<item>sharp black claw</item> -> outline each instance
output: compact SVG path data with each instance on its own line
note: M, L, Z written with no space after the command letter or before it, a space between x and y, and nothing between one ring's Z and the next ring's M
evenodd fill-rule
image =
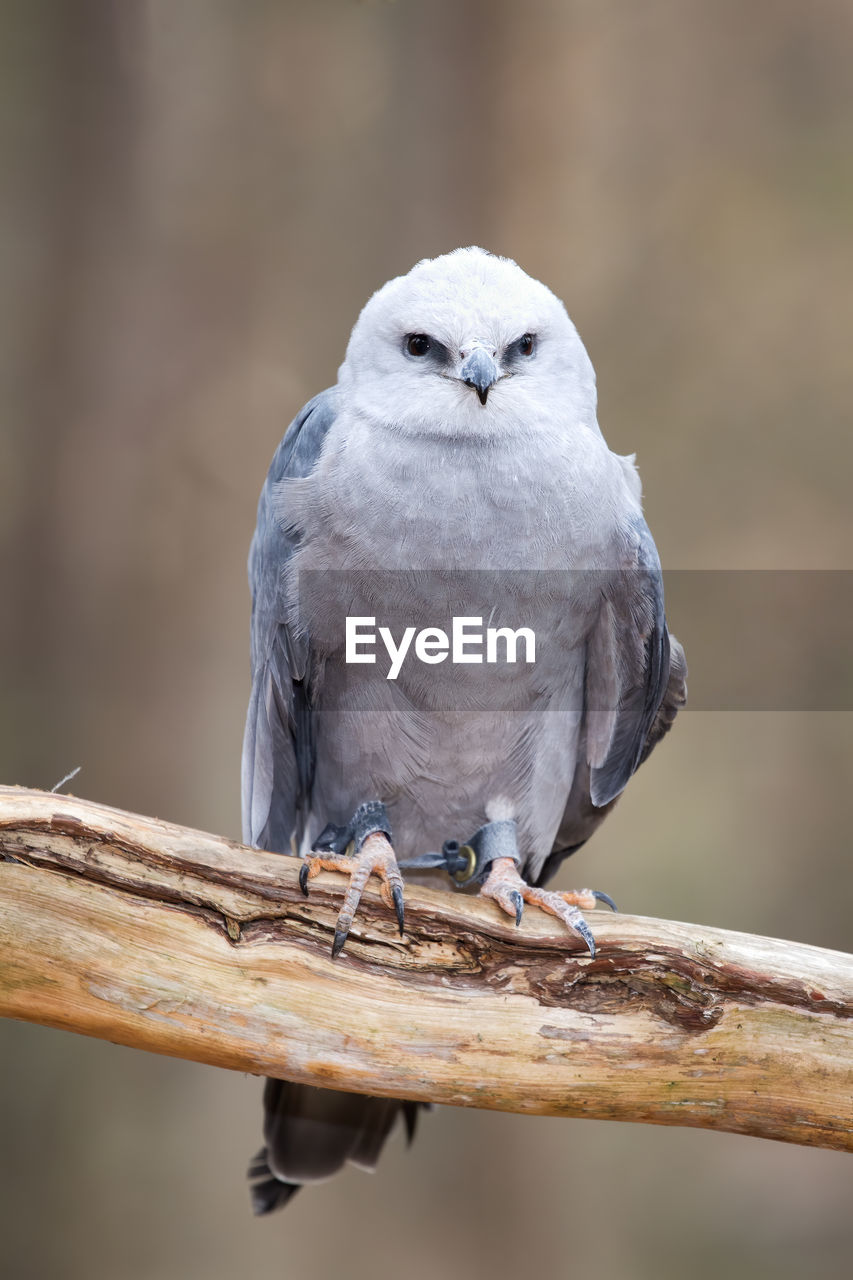
M333 959L337 958L344 946L348 936L348 931L338 930L335 933L332 946L331 953Z
M309 867L307 862L303 862L300 868L299 875L299 885L304 896L308 897L309 895L308 883L309 875Z
M596 950L594 937L589 928L583 920L578 920L571 925L580 935L587 944L591 958L595 958Z
M593 897L598 901L602 902L615 912L619 910L618 909L613 899L607 894L603 892L595 890L592 890Z
M392 894L396 913L400 936L404 935L404 904L403 891L399 885L395 885L392 890Z
M524 901L521 893L517 890L513 890L510 895L511 901L515 908L515 918L516 927L520 926L524 908Z

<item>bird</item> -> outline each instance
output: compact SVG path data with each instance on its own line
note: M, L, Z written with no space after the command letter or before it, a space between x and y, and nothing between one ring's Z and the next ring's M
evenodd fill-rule
M595 955L595 938L584 913L613 899L596 889L559 892L544 888L565 858L587 842L687 699L684 650L666 627L660 559L643 514L636 458L611 453L598 426L595 370L562 301L510 259L471 246L420 262L373 293L356 320L335 385L311 399L287 428L263 484L250 554L252 683L242 755L243 837L248 845L299 857L302 892L322 868L347 877L331 951L340 955L371 875L404 933L404 871L433 875L446 887L476 889L520 926L525 906L552 914ZM269 1079L264 1088L264 1146L248 1167L253 1211L262 1215L286 1203L301 1186L324 1181L348 1163L372 1170L398 1115L412 1138L420 1105Z

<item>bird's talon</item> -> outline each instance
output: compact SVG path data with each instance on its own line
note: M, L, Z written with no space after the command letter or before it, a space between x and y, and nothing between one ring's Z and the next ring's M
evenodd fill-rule
M336 923L332 951L333 959L339 955L345 944L365 886L372 874L380 878L380 896L387 907L394 909L401 936L404 929L404 908L403 883L392 846L383 832L371 832L357 853L345 854L330 854L323 850L315 850L305 858L299 872L299 886L307 897L309 880L322 869L347 875L350 881Z
M333 959L337 958L345 945L348 935L348 930L344 930L336 929L334 936L331 953Z
M588 946L591 958L595 959L596 949L594 936L584 920L579 917L573 921L570 927L581 936Z
M520 924L525 903L536 906L561 920L568 929L575 933L584 941L592 958L596 955L595 939L579 908L590 909L600 900L616 911L615 903L609 896L601 892L586 889L566 892L547 891L527 884L523 879L514 860L507 858L495 858L481 890L483 896L494 899L507 914L515 915L516 927Z
M398 924L400 936L402 937L404 933L405 916L404 913L404 902L403 891L400 885L395 884L392 889L392 896Z

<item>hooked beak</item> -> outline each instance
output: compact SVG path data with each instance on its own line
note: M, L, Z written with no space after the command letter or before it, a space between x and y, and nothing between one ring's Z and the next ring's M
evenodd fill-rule
M489 391L499 377L498 367L493 357L482 347L476 347L464 361L460 370L460 377L466 385L475 388L481 404L485 406Z

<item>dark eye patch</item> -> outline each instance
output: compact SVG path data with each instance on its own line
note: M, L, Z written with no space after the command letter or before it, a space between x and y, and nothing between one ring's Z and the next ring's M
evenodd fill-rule
M505 361L530 359L535 353L537 348L537 338L535 334L527 332L508 346L505 353Z
M428 334L420 332L406 334L403 341L404 351L412 358L420 360L426 360L442 365L449 361L449 352L446 346Z

